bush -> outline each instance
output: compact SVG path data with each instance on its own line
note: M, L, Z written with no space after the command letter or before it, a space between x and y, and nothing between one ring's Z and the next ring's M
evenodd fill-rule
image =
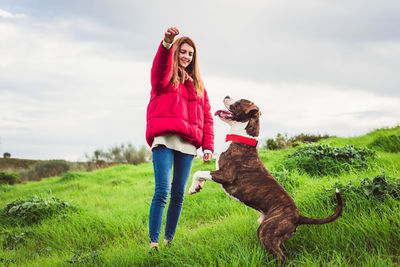
M39 162L32 166L32 168L26 172L21 172L21 176L25 177L29 180L39 180L42 178L50 177L55 176L59 176L66 172L70 169L70 167L67 161L63 160L51 160L47 161L43 161Z
M20 183L21 181L20 177L19 177L18 173L9 173L2 171L0 171L0 184L6 184L13 185L17 183Z
M363 179L361 182L361 187L368 199L369 198L373 198L377 199L382 200L389 195L396 199L400 198L400 179L391 179L384 174L382 174L370 180L368 179Z
M291 146L288 136L287 138L287 134L284 134L278 133L275 139L268 139L267 142L267 148L271 150L284 149Z
M270 150L277 150L278 148L278 144L276 140L272 139L267 139L266 142L266 148Z
M367 146L371 148L375 149L379 151L394 153L400 152L400 135L391 135L387 136L382 136L377 138Z
M290 142L293 143L297 142L306 143L317 142L322 139L326 139L330 137L329 135L319 135L305 134L301 133L301 134L294 137L290 138Z
M31 197L26 200L18 199L6 205L6 207L1 210L0 215L3 221L14 224L15 223L22 225L27 225L31 224L36 223L43 219L53 217L51 216L63 214L71 210L77 210L69 203L56 198L53 196L50 198L42 198L35 195Z
M9 152L5 152L4 154L3 152L3 158L11 158L11 154Z
M362 169L368 167L368 163L369 159L373 159L375 156L375 152L367 148L359 148L347 145L344 147L331 147L330 145L322 144L313 145L311 144L299 148L293 153L286 156L283 161L283 166L288 170L302 170L311 175L315 175L319 176L326 175L337 175L345 171L347 171L353 168L358 169Z
M291 147L297 147L299 144L306 143L316 142L322 139L325 139L331 137L328 135L322 135L324 136L318 135L304 134L302 133L296 136L290 138L285 134L278 133L275 139L271 139L271 138L266 140L266 148L272 150L283 149Z
M326 189L327 191L331 191L336 188L338 188L342 196L345 198L354 200L355 195L356 196L373 200L383 201L389 196L395 199L400 199L400 179L393 179L383 174L377 176L372 179L365 178L361 180L359 184L355 184L351 181L346 185L344 185L339 182L335 183L334 187L330 189ZM337 199L330 193L328 194L331 199L334 203Z

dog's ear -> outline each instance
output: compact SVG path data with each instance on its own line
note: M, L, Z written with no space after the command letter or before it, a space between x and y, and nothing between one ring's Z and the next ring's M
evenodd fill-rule
M251 115L249 116L253 116L255 115L259 112L259 108L253 103L252 103L245 109L245 113Z
M257 137L259 134L259 111L257 110L253 110L249 112L255 112L255 113L251 115L251 119L249 119L248 123L245 129L246 129L247 134L248 134L251 136Z

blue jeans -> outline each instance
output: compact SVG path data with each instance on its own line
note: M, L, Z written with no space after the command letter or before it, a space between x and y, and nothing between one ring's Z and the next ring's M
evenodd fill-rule
M149 231L150 241L158 243L164 209L167 202L169 192L171 189L171 196L167 214L165 233L165 239L172 241L174 235L176 230L182 207L185 191L190 174L194 156L176 151L163 146L158 146L153 149L153 164L155 179L155 191L150 209L149 222ZM172 185L171 183L171 179L172 166L174 167Z

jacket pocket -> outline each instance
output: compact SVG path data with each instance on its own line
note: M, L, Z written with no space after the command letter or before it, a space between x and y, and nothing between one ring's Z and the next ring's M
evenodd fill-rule
M189 123L192 124L197 124L197 123L198 105L196 99L188 99L188 105Z

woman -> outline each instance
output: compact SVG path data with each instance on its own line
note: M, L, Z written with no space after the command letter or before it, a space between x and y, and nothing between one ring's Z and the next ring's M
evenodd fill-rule
M158 242L164 208L167 202L169 191L171 191L171 196L167 214L164 242L170 244L174 236L182 207L184 195L191 169L193 160L198 148L202 147L204 155L202 160L209 161L212 157L214 142L213 122L208 97L202 80L200 76L197 61L196 45L189 37L182 37L173 42L179 32L178 28L171 27L165 32L164 39L160 45L154 59L151 71L151 82L152 88L150 102L147 108L147 116L146 139L153 151L153 164L155 179L155 191L150 209L149 222L150 249L158 250ZM171 185L171 174L172 166L174 171ZM198 184L202 187L203 183Z

